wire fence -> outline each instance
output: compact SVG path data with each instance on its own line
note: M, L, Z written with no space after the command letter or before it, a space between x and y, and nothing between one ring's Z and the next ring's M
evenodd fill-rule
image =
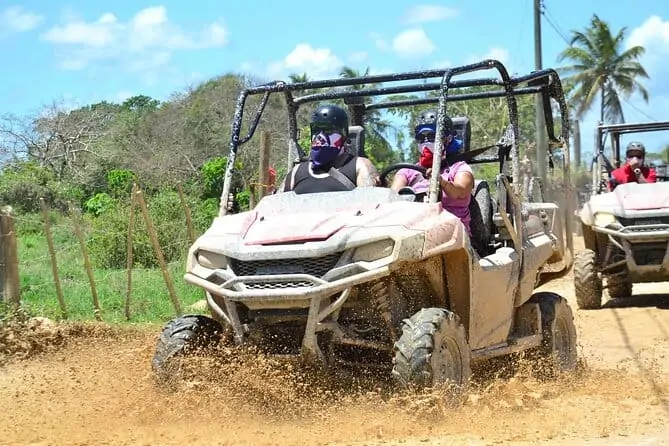
M185 255L196 236L190 207L179 186L180 209L170 209L171 219L156 223L143 192L134 184L129 200L129 205L113 212L117 223L98 225L71 204L67 215L52 211L44 200L40 199L41 214L13 216L1 215L2 242L0 254L3 294L5 301L26 307L34 314L61 319L87 319L92 316L99 321L150 321L161 320L184 312L185 306L204 298L203 292L180 281L183 272ZM21 235L17 240L13 225Z

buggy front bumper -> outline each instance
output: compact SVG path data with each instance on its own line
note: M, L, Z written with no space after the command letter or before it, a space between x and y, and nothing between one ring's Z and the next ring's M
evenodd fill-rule
M669 224L646 224L644 225L623 226L621 225L610 225L606 227L596 226L592 228L595 232L599 232L632 242L648 242L669 240Z
M390 275L390 269L387 265L371 270L367 270L331 281L327 281L309 274L277 274L269 275L237 276L226 270L216 270L206 279L191 273L186 273L184 279L189 283L203 288L213 294L234 302L257 301L269 301L289 299L308 299L328 297L360 284ZM258 288L254 286L270 282L276 284L285 284L285 286L279 286L272 288ZM218 281L223 283L217 284L214 280Z
M308 274L288 274L245 276L235 276L227 270L216 270L206 279L189 272L184 277L187 282L203 288L208 291L207 302L212 311L227 322L233 330L235 344L240 345L245 343L248 327L241 322L235 303L240 302L250 303L250 301L271 303L283 300L302 300L307 303L308 311L301 348L302 356L324 363L324 357L318 345L316 333L323 330L331 330L336 337L341 340L345 338L335 321L327 323L325 319L338 312L348 298L351 290L356 285L384 277L391 273L388 265L337 279L329 282ZM289 284L287 288L263 288L257 289L251 287L268 282ZM222 296L225 307L225 311L219 304L214 296ZM328 298L336 295L338 295L331 303ZM295 283L303 285L291 287ZM350 339L348 343L356 343ZM222 282L218 284L211 280Z
M609 242L618 247L624 253L625 259L608 266L612 268L617 265L624 264L629 278L634 283L669 281L669 224L648 224L644 225L623 226L617 228L611 227L594 227L594 231L608 235Z

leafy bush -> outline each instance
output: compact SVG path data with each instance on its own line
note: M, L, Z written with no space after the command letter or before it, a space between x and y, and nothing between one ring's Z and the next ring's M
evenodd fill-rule
M104 209L98 216L93 219L93 231L88 244L92 260L98 268L113 269L122 269L126 267L127 257L127 238L130 207L125 201L115 200L114 206ZM145 198L150 216L153 222L165 260L169 263L182 259L190 244L184 211L177 193L171 190L164 190L152 197ZM134 265L138 267L153 268L158 266L157 258L149 237L146 225L139 204L135 210L135 225L133 229L133 255Z
M137 181L137 177L132 171L124 169L115 169L109 171L107 174L107 183L111 195L118 198L123 197L127 197L131 194L133 182Z
M33 162L20 162L4 169L0 175L0 201L5 205L11 205L17 213L32 213L40 211L39 198L43 198L48 206L66 213L69 201L79 204L83 196L82 190L77 186L58 181L53 173Z
M202 165L201 172L203 186L202 197L203 199L214 198L219 198L223 188L224 178L227 162L227 157L215 157Z
M116 204L115 200L107 193L98 193L88 200L86 202L84 206L84 210L96 216L98 216L104 212L113 208Z

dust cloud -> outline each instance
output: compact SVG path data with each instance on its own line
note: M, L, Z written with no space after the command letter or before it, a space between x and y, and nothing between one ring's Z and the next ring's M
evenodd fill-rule
M222 348L207 357L191 358L184 364L181 379L169 387L155 385L150 365L158 331L156 327L117 328L98 323L46 327L41 331L51 348L33 348L33 353L13 358L0 369L0 443L44 445L89 444L103 445L120 444L154 445L181 444L209 445L368 444L425 444L436 439L453 444L459 438L465 444L484 439L486 444L523 441L532 442L555 439L618 438L655 432L669 421L666 373L649 363L642 375L637 371L614 368L594 368L584 363L575 374L552 381L539 381L521 369L516 373L480 374L459 405L449 403L442 388L420 393L394 390L386 377L342 369L333 375L308 369L293 361L268 357L250 349Z

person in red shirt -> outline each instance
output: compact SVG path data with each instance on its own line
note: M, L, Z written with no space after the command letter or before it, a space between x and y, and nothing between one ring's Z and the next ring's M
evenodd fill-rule
M626 161L624 165L619 168L614 170L611 175L610 190L612 190L618 185L632 182L643 183L656 183L656 173L654 169L644 165L645 157L645 148L643 144L639 142L630 142L626 149Z

